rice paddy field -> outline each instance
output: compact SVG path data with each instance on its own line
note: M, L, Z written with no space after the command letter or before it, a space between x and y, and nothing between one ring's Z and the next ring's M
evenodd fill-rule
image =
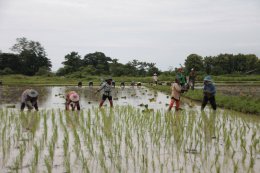
M108 105L98 109L98 102L101 96L93 94L96 88L56 87L38 87L34 88L40 93L39 100L40 112L19 112L19 98L22 92L27 87L12 87L2 86L0 90L1 95L0 116L0 160L1 172L68 172L92 172L96 173L105 172L202 172L235 172L260 172L260 120L258 116L242 114L237 112L221 109L215 112L211 110L209 106L204 111L200 111L200 105L189 100L182 99L181 111L167 111L167 107L170 100L169 96L143 87L118 88L113 91L114 108L110 109ZM64 111L65 105L64 94L70 90L75 90L80 94L82 111Z

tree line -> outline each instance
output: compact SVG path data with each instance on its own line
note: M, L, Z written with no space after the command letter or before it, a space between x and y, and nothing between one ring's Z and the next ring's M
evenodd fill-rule
M57 75L62 76L70 74L78 75L76 76L79 77L87 75L101 75L124 76L144 76L151 75L154 73L158 73L159 69L155 66L155 63L151 63L143 62L136 60L134 60L125 64L120 63L119 64L118 59L113 59L109 57L107 57L104 53L100 52L91 53L87 54L82 58L77 52L71 52L65 56L65 61L61 63L65 66L57 70Z
M22 74L30 76L37 75L53 75L64 76L83 77L89 75L100 75L123 76L152 76L154 73L168 75L174 75L177 68L166 71L161 71L157 68L155 63L143 62L135 59L125 64L119 63L117 59L106 56L104 53L100 52L89 53L82 57L78 52L73 51L64 57L63 66L55 74L51 73L52 64L43 46L39 42L30 40L24 38L17 38L15 43L10 49L15 53L4 53L0 51L0 75L9 74ZM260 73L260 60L255 54L239 54L235 55L231 54L220 54L216 56L209 56L203 57L196 54L190 54L185 60L184 67L187 74L193 67L197 73L214 75L233 74L239 74Z
M248 55L240 54L235 55L231 54L220 54L216 56L209 56L203 57L199 55L195 54L191 54L186 58L185 62L185 66L187 70L194 68L195 70L204 74L218 75L229 74L240 74L259 73L260 71L260 61L258 57L256 55L252 54L246 54Z
M52 65L50 59L47 58L47 55L43 46L38 42L33 41L23 37L24 38L18 38L16 39L17 43L12 46L11 50L16 53L1 53L0 51L0 74L22 74L30 76L32 76L38 73L43 72L45 73L50 72Z

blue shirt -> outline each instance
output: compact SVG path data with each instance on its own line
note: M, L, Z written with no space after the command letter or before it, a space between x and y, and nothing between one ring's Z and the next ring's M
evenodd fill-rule
M203 88L204 92L212 94L214 96L216 92L216 90L214 84L210 82L211 83L205 84L204 85L204 90Z

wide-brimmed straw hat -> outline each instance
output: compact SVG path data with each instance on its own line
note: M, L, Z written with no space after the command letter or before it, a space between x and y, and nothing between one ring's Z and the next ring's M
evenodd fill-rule
M211 83L212 80L211 75L210 77L209 75L205 77L204 80L205 81L210 81Z
M78 102L79 100L79 95L76 93L74 93L70 95L69 99L73 102Z
M36 90L32 89L30 89L28 93L28 96L34 98L38 96L38 92Z

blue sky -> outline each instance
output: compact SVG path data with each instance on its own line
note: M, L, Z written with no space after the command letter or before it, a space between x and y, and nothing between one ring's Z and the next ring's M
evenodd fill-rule
M65 55L72 51L76 51L83 56L88 53L99 51L103 52L108 56L119 59L119 62L125 63L134 59L142 61L153 62L162 70L166 70L171 66L176 67L183 63L187 56L192 53L196 53L203 56L217 55L221 53L234 53L255 54L260 57L260 0L220 0L216 1L210 0L21 0L0 0L0 49L3 52L10 52L9 48L15 43L15 39L19 37L25 37L30 40L39 41L44 47L53 64L54 71L60 67Z

